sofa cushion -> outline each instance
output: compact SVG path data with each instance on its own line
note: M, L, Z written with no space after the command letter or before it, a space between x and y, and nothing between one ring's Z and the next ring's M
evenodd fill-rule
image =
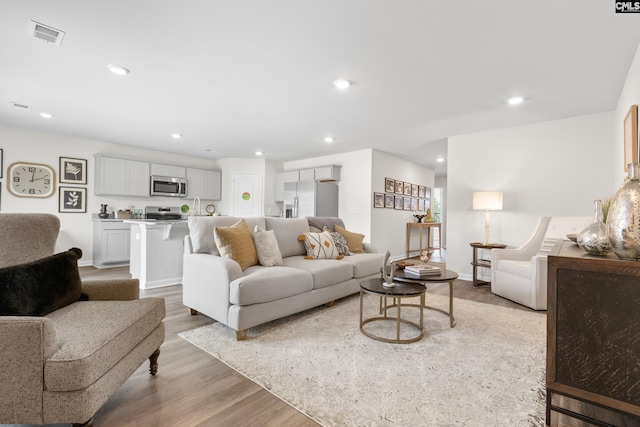
M362 234L351 232L336 224L335 231L336 231L343 235L347 242L350 252L355 253L365 253L363 242L365 236Z
M345 257L342 262L351 264L353 267L353 278L362 278L380 273L384 256L382 253L362 253L360 254L355 254L349 257Z
M60 391L81 390L92 384L103 375L134 348L160 324L165 315L165 304L163 298L145 298L131 301L83 301L72 304L47 315L52 322L59 342L59 350L45 363L44 372L45 386L48 391Z
M280 252L275 234L273 230L266 230L256 225L253 232L254 245L255 244L258 260L261 265L269 267L283 264L282 257Z
M306 255L306 250L303 243L297 239L299 235L310 231L308 222L306 218L290 218L268 217L265 220L267 230L272 230L275 232L281 254L283 258L298 255Z
M242 219L229 227L214 227L214 233L215 241L221 256L232 259L237 262L243 270L258 263L256 250L252 235L244 219Z
M222 216L189 216L187 224L188 225L194 253L209 253L215 255L220 255L214 237L214 227L225 227L233 225L241 219L240 217ZM257 225L265 229L265 222L263 217L248 217L244 219L250 229Z
M331 231L328 227L324 226L323 231L329 232L340 255L348 256L352 255L347 244L347 241L341 233L335 231Z
M306 250L306 259L314 260L317 259L341 259L345 255L340 255L329 231L325 232L310 232L301 234L298 238L300 240L304 243Z
M78 300L81 295L81 282L76 261L82 256L82 251L76 247L70 250L27 263L11 266L0 269L0 315L9 316L25 315L30 316L43 316Z
M311 262L302 256L288 257L283 259L285 266L297 268L305 271L309 273L313 276L313 288L316 289L327 287L349 280L353 278L353 268L352 264L343 262L345 260L327 260L319 259Z
M310 273L298 269L281 266L268 267L258 266L252 266L245 271L243 276L231 282L229 299L232 304L244 306L272 301L308 292L313 289L313 279Z

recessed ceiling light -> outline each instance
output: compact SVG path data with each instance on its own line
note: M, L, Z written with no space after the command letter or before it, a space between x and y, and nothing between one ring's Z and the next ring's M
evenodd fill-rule
M515 96L510 98L506 101L511 105L517 105L523 102L524 100L524 98L520 96Z
M353 82L347 79L340 78L340 79L335 80L333 83L336 88L341 89L346 89L353 85Z
M445 159L441 157L437 158L436 161L440 163L444 162Z
M182 135L178 133L171 133L171 137L175 139L179 139L182 138Z
M107 65L108 69L113 73L117 75L123 76L129 74L130 70L124 67L116 65Z
M262 156L263 154L263 152L261 151L257 151L254 153L258 156Z
M43 112L41 112L40 115L41 117L46 118L48 119L53 117L53 115L49 113Z
M329 143L331 143L335 141L336 140L335 138L331 136L328 136L324 138L324 142Z

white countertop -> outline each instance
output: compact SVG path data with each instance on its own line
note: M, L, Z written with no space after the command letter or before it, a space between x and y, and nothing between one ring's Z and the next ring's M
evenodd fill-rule
M162 220L140 219L124 219L123 222L128 223L148 226L159 225L175 225L180 226L187 225L187 219L177 220Z

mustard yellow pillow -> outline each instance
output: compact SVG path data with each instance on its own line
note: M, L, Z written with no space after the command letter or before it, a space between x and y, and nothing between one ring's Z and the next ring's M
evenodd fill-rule
M221 256L233 259L239 264L242 270L258 263L257 254L253 238L250 230L243 219L228 227L214 227L214 237Z
M334 228L336 232L340 233L345 239L350 252L355 253L365 253L363 242L365 236L362 234L351 232L336 224Z

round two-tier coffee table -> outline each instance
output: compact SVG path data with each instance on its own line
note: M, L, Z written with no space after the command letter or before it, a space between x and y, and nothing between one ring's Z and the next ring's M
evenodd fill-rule
M420 283L400 282L394 281L395 287L383 287L383 278L365 279L360 284L360 331L365 335L376 340L391 343L411 343L422 339L424 335L423 330L424 321L423 308L425 305L425 296L426 286ZM365 324L378 321L396 321L396 339L382 337L364 329ZM365 293L380 297L380 312L381 316L377 316L365 319L363 313L363 298ZM411 306L419 307L419 323L411 321L402 317L402 307L408 307ZM417 335L407 338L401 339L401 324L405 324L417 330ZM403 298L420 296L420 304L402 304ZM397 317L391 317L387 315L387 309L397 307ZM393 305L387 305L387 298L394 298Z
M458 274L456 272L449 270L443 270L441 274L418 276L407 274L404 269L395 269L394 276L394 282L412 283L416 284L417 283L423 284L430 283L449 283L449 310L448 312L439 308L424 305L425 308L438 311L448 315L450 320L450 327L453 328L457 324L453 312L453 283L458 278Z

